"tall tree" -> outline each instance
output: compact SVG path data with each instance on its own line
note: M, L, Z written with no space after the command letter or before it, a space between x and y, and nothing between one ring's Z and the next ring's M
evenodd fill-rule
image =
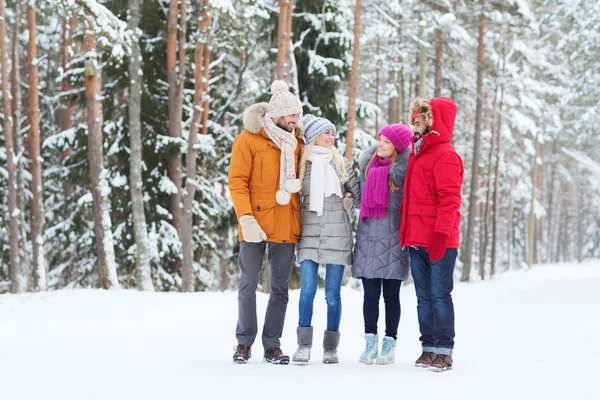
M99 99L101 86L100 80L101 70L98 64L96 48L96 36L90 22L86 20L84 36L85 68L86 107L88 128L88 154L93 202L94 229L97 254L97 267L101 288L120 287L118 279L115 259L111 219L110 214L110 202L108 197L110 189L107 179L107 171L104 167L103 142L102 136L103 129L102 106Z
M42 174L40 143L39 118L38 68L36 36L37 31L36 14L36 7L34 2L30 1L27 5L27 23L29 36L28 47L28 70L29 74L28 109L29 133L28 137L30 161L30 172L32 176L30 188L32 193L31 208L31 236L33 255L34 283L35 288L39 290L46 290L47 286L46 267L43 236L44 220Z
M61 65L63 70L63 74L67 74L71 68L71 63L73 58L74 46L73 38L76 25L76 18L72 14L69 19L63 21L61 37ZM61 84L62 95L61 96L60 119L60 130L63 132L73 128L73 103L72 86L69 79L62 79ZM69 199L73 190L72 183L67 179L63 184L63 192L65 199ZM64 162L72 153L72 148L68 145L64 146L60 159ZM68 202L66 213L69 217L71 210Z
M442 82L442 66L443 40L443 36L442 29L438 28L436 31L436 38L435 61L435 80L434 97L438 97L441 96Z
M5 0L0 0L0 73L2 80L1 85L4 110L4 124L3 124L5 136L6 159L8 174L8 202L10 254L10 274L11 284L10 289L12 293L17 293L20 289L20 279L19 234L19 214L17 206L17 167L15 163L13 122L12 117L8 70L7 65L7 40L5 4Z
M171 0L168 13L167 32L167 69L168 91L168 126L170 136L176 138L181 138L181 124L183 104L178 103L184 99L179 94L179 85L178 78L181 76L184 66L177 64L177 41L179 4L179 0ZM176 154L169 159L168 166L169 177L175 186L177 192L171 195L170 204L170 210L172 218L172 224L180 232L181 224L182 178L182 157L179 148Z
M360 57L360 28L361 6L361 0L356 0L354 12L354 29L353 52L353 58L349 85L348 108L348 122L346 136L346 144L345 157L352 162L353 157L354 143L354 131L356 123L356 116L357 112L356 105L356 100L358 84Z
M210 53L208 48L210 39L210 26L212 22L209 0L204 0L198 28L199 36L195 48L194 59L195 69L194 73L195 79L194 109L192 123L189 134L186 164L186 192L184 200L182 227L183 260L182 269L183 292L189 292L194 290L193 269L193 203L197 185L196 176L196 162L197 152L196 145L198 132L207 133L203 124L205 120L204 116L208 113L208 107L205 99L208 95L208 69Z
M27 238L27 225L26 220L27 214L24 188L26 184L25 179L25 163L23 160L25 152L23 141L23 133L21 128L22 122L22 104L21 81L21 50L19 44L19 36L22 30L22 1L16 1L15 5L16 9L15 21L13 26L12 45L11 92L12 100L13 122L13 136L14 152L20 160L17 164L17 202L20 215L19 227L20 231L20 256L21 266L20 270L24 280L24 286L30 291L32 284L31 279L29 249Z
M144 208L142 167L143 163L142 150L141 116L141 107L143 74L139 44L139 33L138 28L141 15L140 10L140 0L129 0L129 16L128 27L133 33L134 40L129 61L130 92L128 98L128 111L130 142L130 185L134 231L136 247L136 258L137 286L139 290L154 291L151 275L150 256L150 246Z
M294 0L281 0L279 6L278 30L277 35L277 45L278 49L277 64L277 75L278 79L285 81L289 84L291 80L291 60L290 56L291 46L291 41L292 19L294 4Z
M479 173L480 145L483 99L484 53L485 49L484 45L485 25L485 12L486 0L480 0L481 9L479 19L478 53L477 60L477 94L475 118L475 130L473 150L469 203L468 217L464 261L464 265L462 273L461 281L469 281L472 261L473 241L477 201Z

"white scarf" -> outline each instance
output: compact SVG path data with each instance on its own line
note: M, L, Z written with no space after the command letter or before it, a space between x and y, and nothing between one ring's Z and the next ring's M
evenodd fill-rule
M339 178L334 167L331 163L333 156L332 150L321 146L315 145L307 159L312 162L310 185L310 210L317 212L318 217L323 214L324 199L332 195L336 195L342 199L341 184Z
M295 166L296 162L295 157L295 151L298 143L293 131L289 132L277 126L267 113L263 118L263 123L266 134L279 148L281 152L280 159L280 174L279 189L276 194L276 202L282 205L289 204L292 195L285 189L285 181L296 179L296 175Z

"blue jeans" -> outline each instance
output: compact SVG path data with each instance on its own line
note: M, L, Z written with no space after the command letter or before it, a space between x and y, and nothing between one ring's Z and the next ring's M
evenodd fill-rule
M458 249L452 248L447 249L443 258L437 261L431 261L425 247L410 247L409 251L412 271L418 303L417 308L421 337L423 351L434 352L438 354L444 354L451 355L454 346L455 328L455 319L454 308L451 293L453 289L453 275Z
M325 295L327 306L327 330L335 332L339 330L342 309L340 292L343 274L345 266L336 264L326 264L325 287ZM304 327L312 326L313 305L318 285L318 270L319 264L311 260L305 260L300 263L301 281L301 290L299 304L299 326Z

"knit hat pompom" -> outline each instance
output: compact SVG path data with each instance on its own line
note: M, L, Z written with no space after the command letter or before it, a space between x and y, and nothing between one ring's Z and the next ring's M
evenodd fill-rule
M281 80L276 80L272 83L271 88L271 93L274 94L278 91L287 91L290 89L289 88L286 82Z

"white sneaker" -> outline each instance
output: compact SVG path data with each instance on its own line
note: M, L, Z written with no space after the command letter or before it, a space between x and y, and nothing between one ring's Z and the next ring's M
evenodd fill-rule
M363 363L368 365L373 364L378 355L378 334L365 334L366 346L365 351L360 355L359 362Z
M378 365L384 365L391 364L395 362L395 356L396 340L391 337L385 336L382 342L382 349L380 354L376 361Z

